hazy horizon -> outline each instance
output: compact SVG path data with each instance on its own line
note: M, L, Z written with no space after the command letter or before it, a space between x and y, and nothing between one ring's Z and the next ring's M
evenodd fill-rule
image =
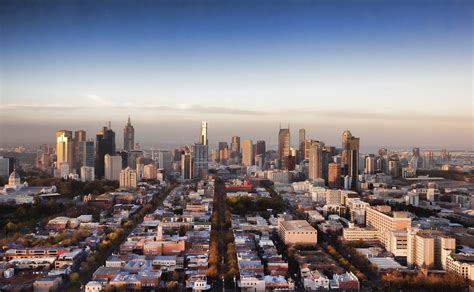
M210 142L229 141L231 136L266 140L269 145L276 144L278 125L289 123L292 130L292 144L296 146L298 127L307 128L307 137L324 141L329 145L340 146L341 133L347 128L361 140L361 147L407 147L461 149L474 149L474 103L472 99L472 3L468 1L438 1L429 3L413 1L337 1L333 2L305 1L202 1L118 1L111 5L103 1L1 1L0 6L0 145L54 143L55 129L86 129L90 138L110 119L117 134L117 144L121 146L123 129L128 115L132 116L137 141L144 145L178 145L196 142L201 120L209 121Z

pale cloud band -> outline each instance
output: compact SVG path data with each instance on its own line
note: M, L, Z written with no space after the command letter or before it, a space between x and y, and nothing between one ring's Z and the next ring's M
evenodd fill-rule
M316 119L320 118L331 119L387 121L397 121L401 123L405 121L428 121L434 124L439 123L472 124L473 120L473 116L459 115L446 115L408 111L400 111L370 112L362 110L323 110L307 108L297 108L299 107L280 109L243 109L231 106L182 105L168 105L123 103L123 104L112 103L97 96L90 97L98 103L90 105L56 104L43 104L25 103L19 104L15 103L5 104L0 104L0 110L6 111L36 111L37 115L41 113L45 114L59 110L64 111L72 111L71 119L74 119L74 112L80 111L89 112L98 112L106 110L115 110L120 114L123 112L133 112L138 111L142 113L151 112L170 113L180 115L211 115L226 116L230 118L233 116L243 116L269 118L285 117L285 120L292 119L298 120L308 118Z

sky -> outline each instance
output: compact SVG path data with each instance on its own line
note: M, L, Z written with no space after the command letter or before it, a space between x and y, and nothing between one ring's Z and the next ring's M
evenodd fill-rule
M473 94L472 1L231 1L20 1L6 0L0 3L0 145L14 145L24 143L54 143L55 129L86 129L90 138L110 119L120 147L123 128L129 114L135 127L136 138L143 146L192 143L198 140L200 121L209 121L209 142L229 141L231 136L238 135L245 139L265 139L269 145L276 144L279 125L291 124L293 145L297 145L297 128L306 128L307 137L324 141L330 145L340 146L342 132L347 129L360 138L362 147L410 147L474 149Z

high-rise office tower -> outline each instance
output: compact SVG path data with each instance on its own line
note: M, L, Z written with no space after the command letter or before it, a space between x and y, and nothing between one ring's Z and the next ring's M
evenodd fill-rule
M450 160L451 156L447 151L446 149L442 149L440 155L440 160L444 162Z
M241 145L242 157L242 164L245 166L252 166L253 164L253 147L252 140L243 140Z
M280 162L280 166L284 166L281 168L288 168L287 161L289 159L290 153L290 131L289 127L285 129L283 129L280 127L278 135L278 153Z
M129 167L132 169L136 170L136 167L138 163L139 158L144 156L144 152L141 150L132 150L128 152L127 162Z
M303 144L304 144L304 152L303 159L308 160L309 160L310 151L309 150L312 144L318 141L311 139L306 139Z
M171 152L167 151L159 151L158 156L158 162L159 168L161 168L164 170L165 174L171 174L172 170L172 157Z
M218 159L218 161L226 161L228 158L228 143L226 142L219 142L218 147L217 153Z
M193 175L192 176L193 167L191 153L190 149L188 147L184 147L182 150L181 155L181 178L184 179L192 179Z
M200 136L199 143L195 143L192 147L191 153L192 167L192 178L204 178L207 176L208 170L209 152L208 141L207 122L202 122L201 127L201 132Z
M107 154L111 155L115 155L116 151L115 137L115 133L110 127L110 122L108 127L103 127L102 130L97 133L96 138L96 144L95 167L96 178L102 178L104 175L104 156Z
M86 131L82 130L77 130L76 132L75 130L74 143L74 160L75 166L74 166L78 173L79 173L81 165L82 166L83 166L82 161L83 145L84 147L83 142L86 141Z
M207 176L208 168L208 145L204 145L199 143L195 143L192 148L191 156L192 160L192 164L193 168L192 173L192 178L204 178Z
M425 151L423 152L422 163L422 169L428 170L432 170L434 166L434 156L433 151Z
M364 169L366 174L374 174L376 170L376 159L374 155L372 154L365 156L365 165Z
M412 156L420 157L418 156L420 156L420 149L418 147L414 147L412 151Z
M299 134L298 149L296 157L296 163L300 164L302 160L303 161L304 160L305 150L304 151L306 137L305 133L305 129L301 128L303 129L299 129Z
M181 161L181 150L179 149L173 149L171 150L173 161Z
M345 130L342 135L342 162L344 166L345 171L345 175L348 175L351 179L351 185L356 186L359 170L359 145L360 141L359 138L354 137L349 130Z
M89 139L89 140L81 142L82 146L81 147L82 150L81 155L81 165L84 166L93 167L94 165L94 143L93 139Z
M230 152L228 148L224 148L223 150L219 150L219 159L220 163L226 164L230 157Z
M10 175L9 168L9 159L5 157L1 156L0 157L0 177L5 177L5 178L9 176Z
M337 188L337 189L341 187L341 168L339 164L337 163L331 163L329 164L328 177L328 184L330 188Z
M57 169L61 169L61 165L68 164L69 170L73 167L74 163L74 141L72 131L66 130L57 130L56 133L56 144L57 166L56 164Z
M416 170L422 167L422 159L420 155L420 150L418 147L414 147L412 153L412 161L411 165L412 169Z
M256 151L255 156L258 155L264 155L266 151L266 142L263 140L258 140L256 143Z
M219 150L214 148L211 151L211 161L215 162L219 162Z
M122 160L122 169L126 169L124 168L128 167L128 162L129 152L125 151L117 151L116 154L121 156Z
M203 145L208 145L208 137L207 122L203 121L201 125L201 134L200 136L199 143Z
M304 153L304 143L306 139L305 136L305 129L301 128L303 129L299 129L299 149L300 153Z
M136 189L137 185L138 178L137 177L137 172L127 167L127 168L121 171L120 174L120 179L119 184L121 189L128 189L126 190L132 189Z
M313 141L310 146L309 149L309 180L313 180L317 178L322 178L322 148L324 147L324 143L317 141Z
M107 154L105 155L104 156L104 178L107 180L119 180L120 178L120 173L122 170L122 157L118 155L114 155L114 156Z
M219 150L223 150L227 148L228 148L228 143L226 142L219 142L218 145L218 150L221 151Z
M232 137L231 146L231 152L234 153L240 153L240 137L238 136L234 136Z
M331 147L324 146L322 150L322 177L325 181L326 183L328 182L329 168L329 163L332 162L332 152L333 154Z
M124 136L123 149L126 151L130 151L134 149L134 128L131 123L130 118L130 116L129 115L127 123L124 128Z
M388 170L389 174L393 177L399 177L401 173L401 168L400 161L397 159L390 159L388 163Z

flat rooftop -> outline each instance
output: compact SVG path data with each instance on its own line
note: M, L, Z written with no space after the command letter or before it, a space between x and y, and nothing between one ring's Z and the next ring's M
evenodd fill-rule
M281 223L283 226L287 231L317 231L305 220L291 220L289 221L284 221Z

